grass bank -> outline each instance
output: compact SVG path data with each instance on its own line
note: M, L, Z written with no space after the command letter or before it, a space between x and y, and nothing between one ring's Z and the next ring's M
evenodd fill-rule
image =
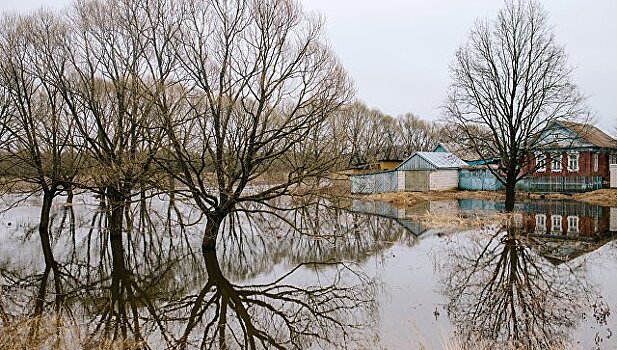
M423 202L445 200L468 199L505 200L505 192L501 191L455 191L402 192L395 192L356 196L356 198L368 201L376 201L388 203L400 208L412 207ZM596 191L581 193L571 194L551 193L545 194L521 192L517 193L517 200L522 201L529 199L567 199L580 201L605 206L613 206L617 207L617 189L601 189Z

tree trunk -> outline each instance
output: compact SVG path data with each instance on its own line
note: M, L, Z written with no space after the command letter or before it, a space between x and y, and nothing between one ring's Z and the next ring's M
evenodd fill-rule
M506 177L505 190L506 188L505 211L508 212L513 212L516 198L516 174L510 171L509 171Z
M118 190L112 187L108 187L107 191L109 198L110 213L108 230L111 236L122 236L123 219L125 203L125 199Z
M53 254L50 241L49 226L50 216L50 212L53 201L54 195L54 189L48 191L44 191L43 200L40 216L39 229L38 229L45 262L46 266L50 268L55 272L57 269L56 263Z
M127 339L127 334L128 334L126 325L127 321L125 306L125 302L124 291L127 289L125 283L127 271L126 272L125 259L123 245L123 238L120 231L119 235L112 233L110 237L110 243L112 255L112 279L110 288L111 296L111 312L117 323L123 340ZM120 218L120 222L122 222L123 206L120 206L119 214ZM112 217L114 216L114 212L112 208Z
M202 243L202 248L206 251L214 251L216 248L216 243L220 227L224 219L229 213L225 213L217 212L212 215L208 216L207 222Z

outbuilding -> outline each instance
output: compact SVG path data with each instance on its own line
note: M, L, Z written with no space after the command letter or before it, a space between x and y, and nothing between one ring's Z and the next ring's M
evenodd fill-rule
M458 189L459 180L459 169L467 165L465 162L453 154L448 152L415 152L397 167L398 174L399 186L403 180L405 191L425 191Z
M376 173L350 176L352 193L361 193L365 194L385 192L402 191L424 191L457 189L459 182L459 169L467 164L452 153L444 152L415 152L405 160L394 170Z

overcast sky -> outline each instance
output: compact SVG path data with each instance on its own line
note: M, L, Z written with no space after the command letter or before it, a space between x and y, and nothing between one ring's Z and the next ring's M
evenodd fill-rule
M494 18L503 1L497 0L323 0L299 0L307 10L320 12L326 19L328 39L355 82L359 98L369 105L394 116L410 112L427 119L438 119L440 115L439 107L443 102L449 82L449 65L457 48L467 40L468 33L477 18ZM597 115L599 126L607 130L617 128L617 32L617 0L541 0L542 4L549 13L557 40L565 46L571 63L576 67L574 77L582 92L589 96L589 105ZM0 10L32 10L42 5L59 6L69 3L69 0L0 0Z

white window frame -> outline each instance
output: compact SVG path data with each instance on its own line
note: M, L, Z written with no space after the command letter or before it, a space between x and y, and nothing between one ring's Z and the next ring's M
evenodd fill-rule
M568 233L578 233L579 231L579 221L580 221L578 216L569 216L567 217L568 223Z
M598 153L594 153L593 156L593 170L594 172L598 172L599 170L599 155Z
M562 232L562 216L560 215L551 215L551 232ZM558 229L555 228L558 227Z
M573 152L568 154L568 171L571 172L578 172L580 168L579 163L579 153L577 152ZM572 167L573 163L574 160L575 167Z
M523 215L520 213L515 213L513 216L513 222L515 227L518 228L523 228L523 223L524 225L523 219Z
M539 231L546 232L546 215L542 214L537 214L536 213L535 218L536 226L535 224L536 231Z
M536 172L545 172L546 170L546 154L545 154L541 152L537 152L535 153L536 165ZM542 163L542 167L538 166Z
M558 153L552 153L551 156L551 171L554 172L562 172L563 168L562 163L562 154ZM559 166L555 167L556 163Z

